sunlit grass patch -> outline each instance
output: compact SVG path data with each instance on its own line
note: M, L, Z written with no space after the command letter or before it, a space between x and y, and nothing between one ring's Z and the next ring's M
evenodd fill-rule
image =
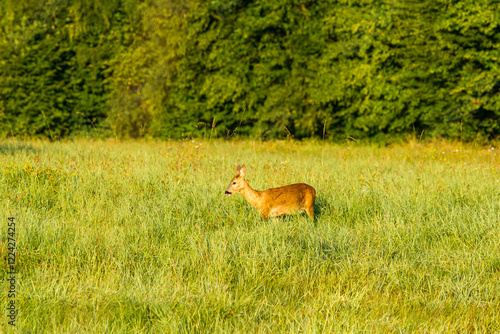
M3 217L15 216L18 223L19 329L36 332L283 332L451 332L500 331L500 227L499 179L500 161L496 147L444 142L413 143L384 147L348 143L343 145L289 141L274 142L244 141L89 142L84 140L71 142L23 142L22 150L0 153L0 211ZM317 190L315 221L301 215L265 220L240 195L225 197L223 193L234 173L234 163L246 164L249 184L257 190L298 182L308 183ZM0 253L6 255L6 224L1 226ZM6 262L0 263L1 274L6 276ZM7 294L1 294L0 304L7 302Z

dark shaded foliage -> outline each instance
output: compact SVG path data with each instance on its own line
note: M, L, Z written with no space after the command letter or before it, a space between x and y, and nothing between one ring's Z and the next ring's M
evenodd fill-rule
M31 0L9 1L2 8L0 47L0 133L4 136L15 135L46 136L54 139L76 133L94 131L128 137L150 136L169 138L199 136L304 137L328 135L334 139L347 137L381 139L425 132L429 135L470 140L479 137L486 139L497 138L500 130L499 64L500 36L500 4L494 0L468 1L359 0L355 1L328 0L208 1L153 0L143 1L51 1L43 6Z

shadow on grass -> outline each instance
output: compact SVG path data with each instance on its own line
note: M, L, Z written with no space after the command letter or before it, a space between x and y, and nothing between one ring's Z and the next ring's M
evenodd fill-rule
M321 218L328 210L327 210L330 204L327 202L325 198L321 197L316 197L315 201L314 212L315 221Z
M17 142L11 142L9 143L0 143L0 154L6 154L14 155L20 153L38 153L40 149L37 149L28 144Z

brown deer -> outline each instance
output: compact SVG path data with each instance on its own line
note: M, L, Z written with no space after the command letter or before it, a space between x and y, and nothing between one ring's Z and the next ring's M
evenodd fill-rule
M236 170L237 174L231 181L229 186L225 192L226 197L236 193L241 193L247 201L259 211L266 220L269 216L274 217L301 212L305 210L311 219L314 219L314 215L315 189L307 184L301 183L284 186L277 188L273 188L263 191L257 191L251 188L244 178L246 173L246 167L237 165Z

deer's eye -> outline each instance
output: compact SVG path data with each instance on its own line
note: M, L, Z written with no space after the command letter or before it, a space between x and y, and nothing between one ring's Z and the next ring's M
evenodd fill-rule
M233 185L237 184L235 183L237 182L233 182Z

